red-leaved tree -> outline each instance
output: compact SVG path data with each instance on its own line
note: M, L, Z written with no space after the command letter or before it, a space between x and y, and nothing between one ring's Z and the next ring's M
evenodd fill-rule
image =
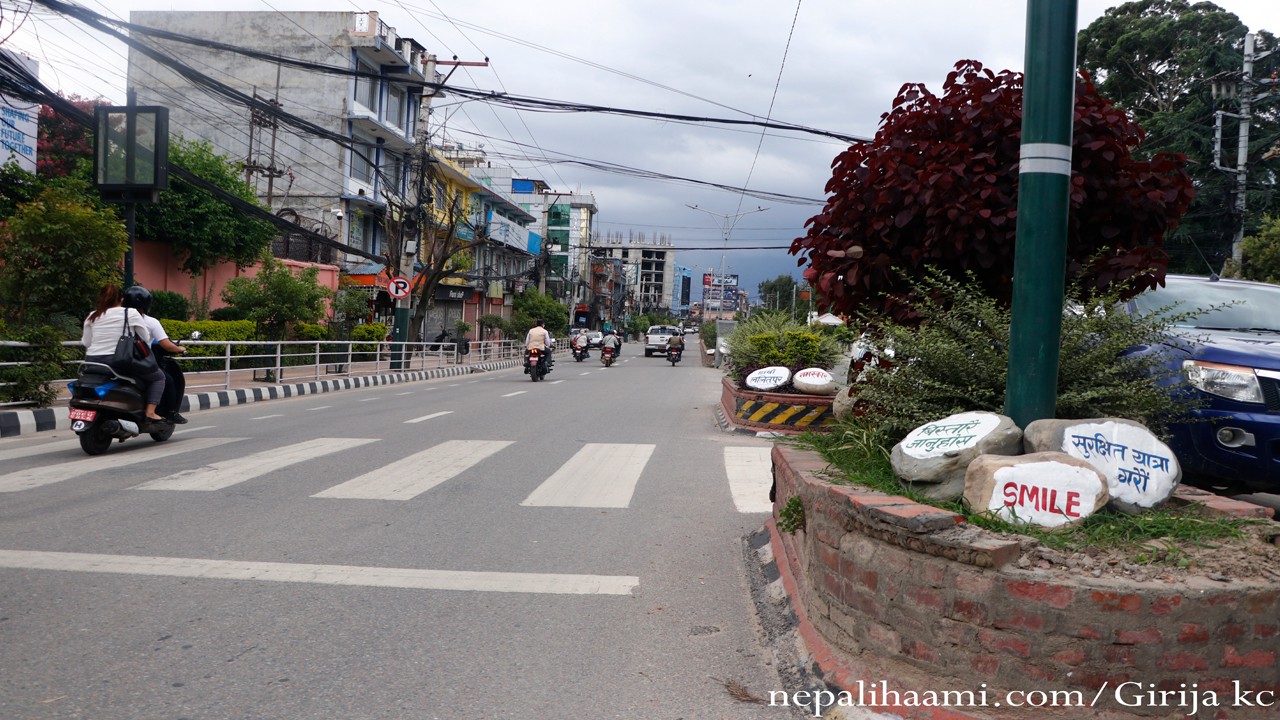
M995 73L968 59L947 76L942 97L933 94L921 84L905 84L871 142L854 145L835 158L825 209L806 223L808 234L794 241L790 250L806 268L804 275L826 307L841 313L883 312L899 322L914 322L908 281L927 267L939 268L958 280L970 271L993 297L1009 302L1012 290L1023 91L1021 73ZM1195 195L1181 155L1161 154L1147 162L1134 159L1130 152L1143 140L1143 131L1109 101L1099 96L1088 76L1079 77L1076 90L1066 276L1098 290L1130 277L1140 289L1162 283L1168 258L1162 247L1164 235L1174 228Z
M37 162L37 176L46 179L71 175L79 163L91 161L93 150L93 134L90 128L75 122L55 110L49 105L42 105L38 120L40 147ZM72 95L67 99L79 109L92 115L96 105L109 103L104 99L93 101L86 100L76 95Z

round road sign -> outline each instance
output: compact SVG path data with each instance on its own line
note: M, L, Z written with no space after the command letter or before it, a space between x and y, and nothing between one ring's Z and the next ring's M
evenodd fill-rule
M410 282L406 278L397 276L391 279L388 284L387 289L388 294L393 298L400 299L407 297L410 291Z

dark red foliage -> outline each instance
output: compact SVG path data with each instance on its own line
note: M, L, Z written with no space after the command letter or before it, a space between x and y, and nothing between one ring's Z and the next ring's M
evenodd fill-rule
M37 174L42 178L62 177L72 173L80 161L92 159L93 135L90 129L67 118L48 105L42 105L38 121L40 146L37 161ZM96 104L105 104L106 100L88 101L73 95L69 99L77 108L92 115Z
M1012 290L1022 112L1022 74L1009 71L994 73L975 61L960 61L948 76L940 98L920 84L904 84L872 142L854 145L835 158L825 209L807 222L808 232L790 247L825 306L836 312L882 311L899 321L912 321L907 282L899 275L918 276L926 266L938 267L959 280L971 271L992 295L1008 303ZM1135 278L1139 286L1150 287L1162 282L1168 260L1161 243L1189 206L1194 193L1183 156L1161 155L1149 162L1135 161L1130 152L1143 139L1143 131L1109 101L1101 98L1087 76L1077 81L1066 277L1100 289L1119 280Z

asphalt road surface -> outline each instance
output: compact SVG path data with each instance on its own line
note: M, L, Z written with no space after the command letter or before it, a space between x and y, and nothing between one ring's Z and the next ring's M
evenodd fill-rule
M518 369L267 402L198 413L167 443L135 438L96 458L85 456L71 432L41 433L0 442L0 718L362 720L613 718L677 720L779 718L787 711L739 701L725 691L730 680L761 696L782 688L761 640L743 569L741 538L767 519L768 441L716 429L713 408L719 397L719 370L647 357L632 343L616 367L561 358L547 380L534 384Z

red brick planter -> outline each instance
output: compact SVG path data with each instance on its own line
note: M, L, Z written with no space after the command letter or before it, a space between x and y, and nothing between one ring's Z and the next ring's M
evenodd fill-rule
M790 535L773 530L774 555L812 650L830 681L856 698L858 690L885 687L898 691L900 703L879 703L876 708L911 718L1079 718L1186 717L1199 702L1198 718L1280 718L1280 582L1194 579L1171 584L1017 569L1020 545L968 525L953 513L860 488L828 484L813 474L827 465L815 454L775 445L773 456L778 509L794 496L802 499L807 527ZM902 701L908 691L985 693L986 707L921 708ZM1011 710L1005 699L1011 691L1023 702L1034 698L1019 693L1040 692L1076 706ZM1221 706L1204 707L1211 695ZM1256 706L1239 705L1241 694Z
M731 379L725 376L722 380L722 408L726 417L736 426L758 430L797 433L819 428L832 424L835 420L832 410L833 397L790 394L771 393L739 389Z

